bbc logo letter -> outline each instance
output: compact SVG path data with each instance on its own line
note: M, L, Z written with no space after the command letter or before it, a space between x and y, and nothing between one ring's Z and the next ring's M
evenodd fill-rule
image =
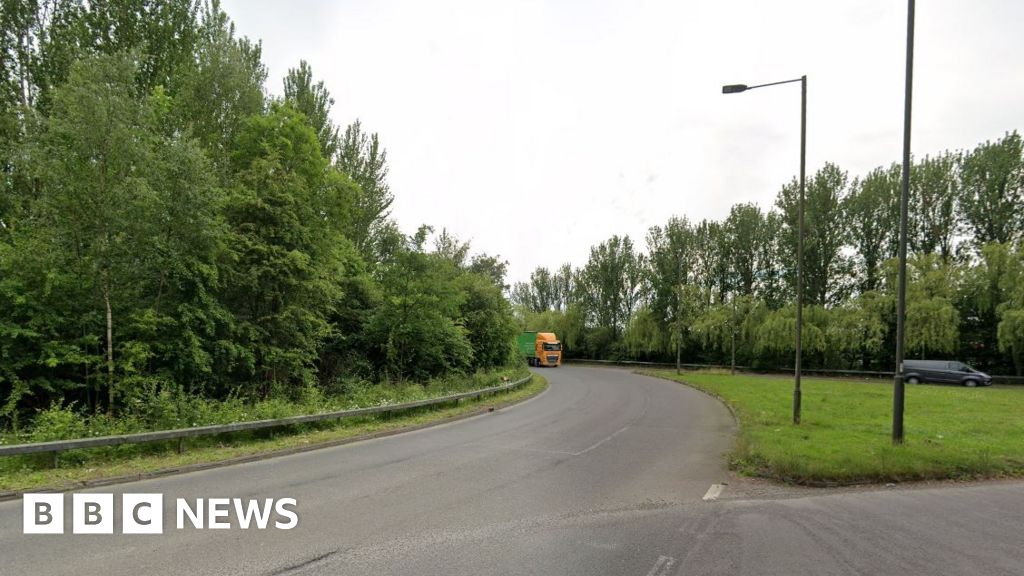
M72 534L114 534L115 519L114 495L109 493L73 493L71 514ZM121 534L163 534L163 496L159 494L122 494ZM64 494L23 494L23 533L28 534L64 534Z
M114 534L114 501L113 494L75 493L72 499L72 530L74 534Z
M122 534L163 534L163 494L133 494L125 493L122 499Z
M64 494L59 493L55 494L23 494L23 534L63 534L64 530Z

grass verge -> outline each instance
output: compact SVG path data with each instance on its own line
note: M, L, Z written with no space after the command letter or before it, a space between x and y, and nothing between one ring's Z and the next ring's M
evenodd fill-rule
M311 425L301 425L261 431L224 434L213 439L191 438L183 454L175 452L176 443L155 443L154 452L120 458L113 448L108 459L66 463L57 468L43 469L27 465L15 470L4 470L0 475L0 495L36 490L63 490L101 482L113 478L128 480L161 475L211 465L309 449L414 429L475 414L492 407L513 404L535 396L547 388L546 379L535 374L532 380L516 390L440 406L414 409L393 415L374 415Z
M829 485L947 479L973 479L1024 476L1024 388L968 388L925 385L906 387L905 443L899 447L891 444L892 387L890 383L824 379L804 379L802 387L802 424L792 425L792 380L787 378L706 372L676 374L670 370L655 370L642 373L681 382L719 397L731 407L739 420L739 437L730 458L730 467L743 474L766 477L790 483L814 485Z

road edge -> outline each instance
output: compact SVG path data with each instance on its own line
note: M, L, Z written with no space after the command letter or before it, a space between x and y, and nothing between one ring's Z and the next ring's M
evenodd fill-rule
M208 462L202 462L147 472L76 482L60 486L53 486L0 492L0 502L16 500L26 493L53 493L128 483L259 461L365 441L417 431L480 416L501 409L523 404L538 398L548 391L550 386L546 378L542 377L543 387L536 393L526 397L494 403L482 402L479 408L460 414L440 418L419 424L405 426L344 438L285 448Z

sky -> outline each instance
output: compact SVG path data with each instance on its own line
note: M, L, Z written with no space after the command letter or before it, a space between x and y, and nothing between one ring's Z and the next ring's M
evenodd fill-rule
M240 34L262 42L268 93L281 95L283 75L304 58L334 97L333 121L343 127L358 118L366 130L378 133L388 153L394 217L407 234L425 222L470 242L473 251L499 255L509 262L509 282L524 281L537 266L585 265L591 247L614 235L629 235L643 249L647 230L675 215L695 220L725 218L734 203L753 202L769 210L781 186L799 173L800 83L723 96L722 84L756 84L808 76L807 173L833 161L853 177L901 159L907 3L893 0L655 1L551 0L547 1L423 0L223 0ZM1024 128L1024 3L1019 0L920 0L916 9L912 151L917 156L967 148Z

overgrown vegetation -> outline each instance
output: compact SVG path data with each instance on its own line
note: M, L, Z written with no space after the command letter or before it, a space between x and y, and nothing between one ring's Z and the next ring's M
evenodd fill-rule
M791 424L792 379L783 377L737 375L697 372L652 371L648 374L682 382L720 397L733 408L739 420L739 437L731 458L731 466L742 473L802 484L841 484L939 479L969 479L1024 475L1024 421L1019 416L1019 408L1024 401L1024 388L1000 388L970 389L959 387L923 385L907 388L906 440L903 446L893 446L890 438L892 386L880 381L805 379L802 387L804 411L800 426Z
M334 100L304 61L287 73L280 98L266 93L260 43L239 37L217 1L39 0L2 3L0 46L4 75L0 90L0 428L35 439L218 422L249 416L270 417L337 403L341 406L426 395L453 381L473 383L470 375L509 364L516 327L504 293L505 263L496 256L471 255L468 244L426 226L407 236L388 217L393 198L387 182L387 154L379 138L356 122L342 130L329 119Z
M145 474L177 469L191 465L218 462L288 449L301 448L425 425L445 419L466 415L487 406L501 405L521 401L540 393L548 386L543 376L534 375L531 381L514 390L478 399L414 409L391 415L377 415L254 431L199 437L186 440L184 453L178 453L174 442L155 443L73 451L60 454L59 468L54 468L48 456L42 455L0 459L0 491L69 487L92 480ZM362 393L368 404L397 398L395 391L374 392L369 390ZM228 418L253 416L260 407L235 407ZM476 389L495 385L493 376L461 384ZM66 411L62 414L47 413L66 423L81 418L77 413ZM443 394L459 392L459 388L448 389L436 383L427 394ZM281 413L308 410L312 406L278 406L273 409ZM414 385L403 389L409 400L425 394ZM517 378L526 374L525 368L509 375Z
M679 216L648 230L646 252L628 237L615 236L591 249L589 261L580 268L536 269L529 282L515 284L512 293L522 323L531 329L552 329L562 337L568 357L672 361L679 355L686 363L729 364L734 333L738 364L771 369L791 366L794 353L798 185L794 180L781 188L773 208L766 211L753 204L736 204L724 220L692 222ZM1024 143L1017 131L976 148L917 159L911 173L906 344L908 357L957 358L998 374L1024 374ZM805 366L892 371L895 367L895 300L900 166L881 167L857 178L829 163L809 177L806 192L805 298L803 355Z

